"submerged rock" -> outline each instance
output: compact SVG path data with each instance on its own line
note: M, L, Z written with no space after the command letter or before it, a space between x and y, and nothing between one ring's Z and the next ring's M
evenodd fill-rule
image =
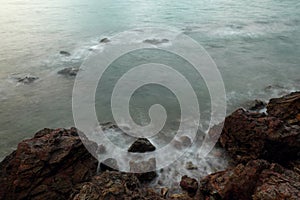
M89 180L96 173L97 167L97 161L86 149L79 136L77 129L73 128L68 130L64 129L44 129L40 131L31 139L27 139L19 143L17 150L5 158L0 164L0 199L12 200L23 199L67 199L72 191L72 188L77 184ZM83 141L88 145L97 147L96 143L91 142L87 138Z
M128 150L128 152L141 153L155 151L156 148L155 147L147 138L140 138L134 142L130 147Z
M300 175L290 170L286 169L279 165L274 163L270 163L264 160L255 160L247 163L246 165L242 164L237 165L235 168L215 173L208 176L201 180L200 189L201 192L206 199L240 200L257 200L261 199L268 200L279 199L277 200L291 199L295 200L300 198Z
M147 39L142 42L151 44L156 45L164 43L168 43L170 41L167 39Z
M76 76L79 70L79 68L77 67L67 67L69 68L65 68L63 69L58 71L57 73L61 75L72 77Z
M62 55L66 56L70 56L71 54L69 52L65 51L60 51L59 53Z
M35 81L39 79L39 77L35 76L27 75L23 77L17 77L15 78L17 82L25 84L29 84L34 82Z
M161 196L154 192L154 190L147 188L143 188L138 179L132 174L117 172L105 172L101 174L93 177L93 179L89 182L78 185L76 191L72 194L70 199L75 200L89 199L90 200L102 200L107 199L114 200L112 199L119 200L117 199L135 200L139 199L148 200L162 200Z
M111 41L107 38L104 38L99 41L101 43L107 43Z
M260 158L268 160L272 162L277 162L283 164L287 161L298 158L298 154L300 151L300 145L299 141L300 137L300 126L292 126L285 122L275 117L267 116L264 114L249 112L242 109L238 109L225 119L224 127L223 127L221 135L219 139L221 146L225 148L230 156L238 163L242 162L245 163L251 160ZM216 135L216 131L219 131L220 127L216 126L210 130L210 135Z

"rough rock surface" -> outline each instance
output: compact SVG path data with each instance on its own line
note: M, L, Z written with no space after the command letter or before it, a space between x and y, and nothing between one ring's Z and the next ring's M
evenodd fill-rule
M155 147L148 139L144 138L140 138L134 142L130 147L128 150L128 152L138 153L142 153L147 152L155 151L156 148Z
M37 132L33 138L22 141L18 146L17 150L5 158L0 164L0 199L12 200L25 199L64 199L68 198L74 185L88 180L96 173L97 165L97 160L87 151L78 134L80 133L74 128L68 130L62 129L51 130L53 129L45 129ZM86 144L97 147L96 144L85 139Z
M273 163L272 164L264 160L255 160L249 162L245 165L241 164L237 165L235 168L220 172L215 173L208 176L201 180L200 189L201 193L204 195L205 199L243 200L248 200L252 199L257 200L271 200L275 199L280 200L289 199L293 200L300 199L300 175L290 170L288 170L277 164Z
M84 183L79 185L77 191L72 194L70 199L77 200L87 199L92 200L105 200L103 199L112 200L119 200L123 199L130 200L161 200L163 199L160 195L156 193L151 189L142 187L138 179L132 174L117 172L105 172L101 174L93 177L93 179L89 182Z
M100 167L101 171L119 171L119 167L116 159L110 158L107 159L100 163Z
M268 104L267 107L267 113L270 115L286 121L291 124L296 124L300 125L300 92L295 92L288 95L284 96L280 98L271 99Z
M189 196L195 196L195 195L197 192L198 188L198 184L197 180L189 177L185 175L186 176L183 176L181 180L180 185L182 189L188 192Z
M221 146L225 148L230 156L238 163L242 162L245 163L251 160L260 158L268 160L272 162L277 162L283 164L287 161L299 158L300 146L300 126L293 126L273 116L266 116L265 114L249 112L243 109L239 109L230 115L231 116L226 117L223 129L219 139ZM210 135L215 135L214 131L218 131L219 127L217 126L210 130Z

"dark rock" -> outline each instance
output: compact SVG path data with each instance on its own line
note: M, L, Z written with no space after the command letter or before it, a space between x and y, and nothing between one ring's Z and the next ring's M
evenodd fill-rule
M162 200L162 198L151 189L142 187L138 179L133 174L117 172L105 172L101 174L93 177L92 181L82 184L78 185L76 191L72 194L70 199L75 200L87 199L92 200L105 200L103 199L114 200L122 199L131 200L136 200L140 199L147 200Z
M69 52L65 51L60 51L59 53L62 55L66 56L70 56L71 54Z
M187 161L185 168L189 170L196 170L199 168L190 161L188 163Z
M17 77L14 79L18 80L16 81L21 83L28 84L33 83L35 81L39 79L39 77L33 76L27 76L23 77Z
M241 164L237 165L235 168L220 172L215 173L208 176L201 180L200 185L200 191L205 198L206 199L240 200L263 199L276 199L280 200L289 199L300 199L300 175L290 170L288 170L277 164L272 163L272 164L264 160L255 160L249 162L245 165Z
M138 153L142 153L147 152L155 151L156 148L155 147L147 138L140 138L134 142L130 147L128 150L128 152Z
M277 162L284 164L290 160L296 159L300 150L300 126L292 126L277 118L258 113L252 113L239 108L238 110L231 114L230 116L226 117L223 129L219 139L221 146L225 148L230 156L238 163L241 162L245 163L251 160L260 158L268 160L272 162ZM220 128L219 126L215 126L210 130L209 134L213 137Z
M189 196L194 197L197 192L198 188L198 184L197 180L189 177L185 175L181 179L180 185L182 189L187 191L189 195Z
M264 102L260 100L256 100L258 99L254 100L253 102L249 102L248 106L247 104L247 109L251 111L258 111L265 108L267 104Z
M111 122L104 122L106 123L101 123L100 125L102 130L104 131L109 130L122 131L115 123Z
M295 92L288 95L284 96L280 98L271 99L268 104L267 107L267 113L271 116L273 116L286 121L292 124L296 124L300 125L300 92Z
M119 167L116 159L110 158L107 159L100 163L100 167L101 171L118 171L119 169Z
M79 183L87 181L96 173L97 167L97 160L88 152L79 136L78 132L74 127L68 130L62 129L45 129L35 134L34 138L25 140L18 144L18 149L5 158L0 164L0 199L12 200L25 199L67 199L72 191L73 186ZM83 141L92 148L94 145L96 150L97 145L86 138Z
M158 39L147 39L142 42L151 44L156 45L164 43L168 43L170 41L167 39L160 39L162 40Z
M130 171L136 175L136 176L142 183L151 181L157 177L156 168L156 162L155 158L150 158L149 160L145 161L130 161L129 163L130 167Z
M100 43L107 43L111 41L107 38L104 38L100 40Z
M79 70L79 68L77 67L67 67L69 68L65 68L57 72L58 74L72 77L76 76Z

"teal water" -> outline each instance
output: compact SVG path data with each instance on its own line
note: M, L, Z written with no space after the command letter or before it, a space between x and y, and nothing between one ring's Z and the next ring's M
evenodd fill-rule
M281 1L277 0L246 0L242 1L234 0L173 1L127 0L92 0L88 1L78 0L27 1L23 0L0 0L0 128L0 158L11 152L20 140L32 136L35 131L45 127L68 127L74 125L71 106L72 89L74 79L58 76L57 71L65 67L79 66L88 53L99 44L99 40L104 37L110 37L119 32L146 27L173 27L188 35L200 43L212 57L217 65L223 77L227 95L228 113L249 100L258 98L264 100L284 94L291 91L300 89L300 80L299 76L300 68L300 3L296 0ZM148 120L146 111L148 107L156 101L160 102L174 112L172 116L176 119L176 109L177 103L172 94L162 88L147 88L138 92L136 100L133 104L133 116L142 123ZM111 120L108 97L111 86L109 81L99 89L96 101L99 118L104 121ZM27 85L16 83L12 77L30 74L40 77L38 81ZM118 66L126 66L131 63L133 58L125 58L112 69L110 76L114 78L120 76ZM203 86L196 87L198 91L198 96L207 99L207 89ZM181 62L175 62L172 58L165 55L170 64L176 65L184 70L186 66ZM58 54L62 49L71 53L71 57L65 57ZM203 85L200 79L190 74L195 83L199 80L199 85ZM124 45L136 38L123 38ZM162 55L149 52L146 56L158 57ZM204 111L207 106L206 99L202 105Z

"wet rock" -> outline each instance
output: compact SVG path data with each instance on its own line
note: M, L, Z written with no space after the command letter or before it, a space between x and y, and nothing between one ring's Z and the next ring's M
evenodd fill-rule
M188 163L187 161L185 168L189 170L196 170L199 168L190 161Z
M100 163L100 167L101 171L118 171L119 169L119 167L116 159L110 158L107 159Z
M292 124L296 124L300 125L300 92L295 92L288 95L284 96L280 98L275 98L270 100L267 106L267 113L271 116L273 116L285 121L292 122Z
M194 197L197 192L198 188L198 184L197 180L189 177L185 175L181 178L180 185L182 189L188 192L189 196Z
M111 41L107 38L104 38L99 41L101 43L107 43Z
M77 67L67 67L69 68L65 68L57 72L58 74L66 76L72 77L76 76L79 70L79 68Z
M69 52L65 51L60 51L59 53L62 55L66 56L70 56L71 54Z
M102 130L104 131L109 130L122 131L115 123L111 122L104 122L106 123L101 123L100 125Z
M140 138L134 142L130 147L128 150L128 152L138 153L142 153L147 152L155 151L156 147L146 138Z
M167 39L147 39L142 42L151 44L156 45L164 43L168 43L170 41Z
M168 194L169 190L169 189L165 187L166 188L161 188L161 196L164 198L166 198Z
M260 100L257 100L257 99L253 101L248 103L246 107L246 109L250 110L251 111L260 111L260 110L265 108L267 104L264 102Z
M184 149L191 145L192 143L191 139L187 136L180 136L178 140L176 139L173 140L171 144L177 149Z
M18 81L16 82L27 84L33 83L35 81L39 79L39 77L27 75L28 76L22 77L18 77L14 78Z
M136 175L136 176L142 183L149 182L156 178L157 177L156 168L156 162L155 158L150 158L149 160L143 161L130 161L129 163L130 167L130 171Z
M119 199L134 200L140 199L147 200L159 200L163 199L151 189L142 187L138 179L132 174L117 172L105 172L101 174L93 177L92 181L77 186L76 191L72 194L70 199L75 200L87 199L92 200L101 200L106 199L115 200Z
M170 198L168 199L175 200L192 200L195 198L191 198L188 194L182 193L180 194L174 194L170 195ZM200 200L198 198L195 199Z
M44 129L35 134L33 138L25 140L18 144L18 149L5 158L0 164L0 199L12 200L23 199L67 199L72 191L73 186L79 183L87 181L96 173L97 167L97 160L88 152L79 136L79 133L74 127L68 130L64 129ZM97 145L83 136L85 144L96 149Z
M200 187L200 191L206 199L240 200L261 199L276 199L280 200L289 199L300 199L300 175L290 170L288 170L277 164L273 163L272 164L264 160L255 160L247 163L246 165L242 164L237 165L235 168L220 172L215 173L208 176L201 180Z
M219 141L222 147L226 149L229 155L238 163L242 162L245 163L251 160L260 158L279 163L284 164L288 161L296 159L300 150L300 143L298 142L300 139L300 126L292 126L275 117L264 115L266 114L254 113L241 109L239 109L226 118ZM221 127L216 126L210 130L209 134L214 137Z

